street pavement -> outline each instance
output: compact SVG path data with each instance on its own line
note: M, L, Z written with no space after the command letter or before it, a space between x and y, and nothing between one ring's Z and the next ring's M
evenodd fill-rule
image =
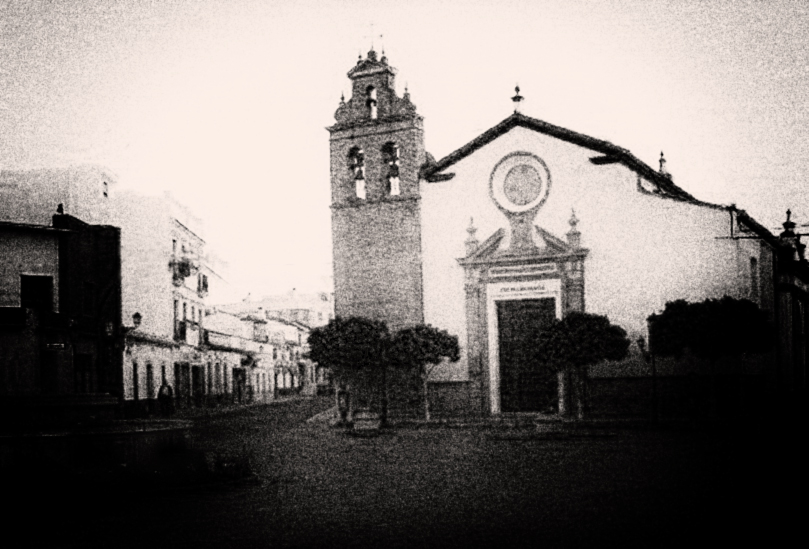
M614 429L596 436L548 437L534 430L516 428L403 426L372 437L356 437L323 421L306 421L333 406L332 398L317 397L242 408L196 418L190 437L192 446L217 462L243 468L245 475L234 475L230 481L166 491L93 494L39 494L36 508L29 509L45 527L29 531L26 539L31 547L428 547L656 547L763 540L775 545L800 518L794 508L784 504L782 485L790 480L763 460L759 439L677 430Z

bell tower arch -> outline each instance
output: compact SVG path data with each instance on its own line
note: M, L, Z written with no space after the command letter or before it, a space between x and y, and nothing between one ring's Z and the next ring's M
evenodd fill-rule
M352 90L350 99L342 98L335 114L336 123L328 128L330 139L333 253L336 315L344 317L359 316L385 321L392 330L423 322L419 171L425 160L422 117L418 115L407 91L400 98L395 91L395 70L384 55L379 59L373 49L348 72Z

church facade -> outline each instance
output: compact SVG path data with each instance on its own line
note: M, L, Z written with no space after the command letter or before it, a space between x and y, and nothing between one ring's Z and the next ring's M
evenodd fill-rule
M605 315L627 331L633 343L646 336L646 318L676 298L694 301L725 296L753 299L767 310L773 302L771 249L758 238L739 238L753 230L751 218L732 207L702 202L675 185L662 160L655 170L618 146L516 112L438 162L424 150L423 122L406 91L400 98L394 89L395 70L373 50L347 74L352 82L352 98L341 101L331 133L331 177L334 257L335 311L338 316L363 316L386 321L392 330L419 323L428 323L460 337L461 360L438 367L433 381L461 389L468 404L486 414L541 410L549 398L530 394L519 362L539 329L572 310ZM639 344L626 362L601 366L599 372L630 372L644 367Z

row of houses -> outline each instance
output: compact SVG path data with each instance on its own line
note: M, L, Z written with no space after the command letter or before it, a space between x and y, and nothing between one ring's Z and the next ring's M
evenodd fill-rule
M126 418L158 412L161 393L170 395L174 406L197 406L270 400L283 393L314 389L316 372L305 356L309 325L280 316L283 311L216 309L210 304L223 296L225 264L207 249L203 222L169 195L149 196L118 189L115 176L103 168L88 166L57 170L0 171L0 401L14 423L26 418L44 420L57 417L69 420L122 413Z

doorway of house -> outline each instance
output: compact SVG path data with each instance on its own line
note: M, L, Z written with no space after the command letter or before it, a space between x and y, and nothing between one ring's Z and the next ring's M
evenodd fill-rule
M552 323L556 316L555 311L556 307L554 298L497 301L497 315L499 331L499 355L501 410L505 412L547 412L555 403L557 396L557 382L556 377L547 366L540 363L534 358L537 338L543 329Z
M201 407L203 403L204 393L204 376L203 367L199 365L194 365L191 367L192 383L192 398L194 403L197 407Z

